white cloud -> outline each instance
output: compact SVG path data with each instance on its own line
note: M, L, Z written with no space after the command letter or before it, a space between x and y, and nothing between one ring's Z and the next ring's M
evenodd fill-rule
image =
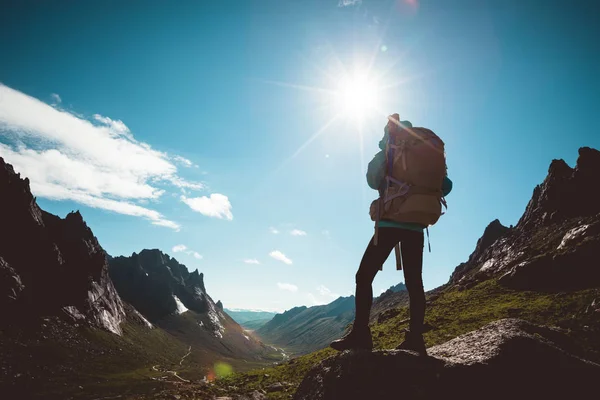
M0 84L0 137L6 139L0 145L0 156L13 165L18 172L29 178L34 195L54 200L70 200L92 207L147 219L153 224L179 230L179 224L168 219L159 212L133 203L159 199L167 191L158 185L167 185L192 189L202 188L201 184L189 182L178 176L176 167L170 160L174 157L153 149L148 144L135 140L129 128L122 121L95 114L90 121L72 112L55 108L30 96ZM55 102L61 99L59 95L52 97Z
M308 234L305 231L297 229L294 229L289 233L293 236L305 236Z
M188 159L178 155L172 157L172 160L183 166L188 167L188 168L193 166L197 167L197 165L195 165Z
M269 231L274 234L279 234L279 230L275 229L277 228L271 227L270 226Z
M186 250L187 250L187 246L186 246L182 244L178 244L180 245L175 245L172 249L172 251L176 253L178 252L182 252Z
M203 256L197 252L190 249L185 245L183 244L178 244L180 245L175 245L172 249L173 253L183 252L188 255L190 255L197 259L203 259Z
M246 259L245 258L244 263L248 264L252 264L257 265L261 263L256 259Z
M321 285L317 287L317 290L321 296L329 297L334 298L334 299L339 297L339 295L335 293L334 293L329 289L323 285Z
M287 283L282 283L278 282L277 285L279 289L288 291L292 292L296 292L298 291L298 287L295 285Z
M209 197L205 196L194 198L188 198L184 195L179 198L193 210L207 216L223 219L232 220L233 216L231 210L232 206L227 196L217 193L213 193Z
M276 260L280 261L286 264L290 265L292 264L292 260L290 259L284 254L280 251L278 250L277 250L270 252L269 255L270 256Z
M52 93L51 96L53 104L58 104L62 103L62 99L61 98L58 94L54 93Z
M338 7L344 7L349 6L360 5L362 4L362 0L339 0L338 3Z
M112 120L111 118L102 116L98 114L94 114L93 118L97 121L109 128L109 134L114 137L123 136L133 142L136 142L128 127L120 120Z

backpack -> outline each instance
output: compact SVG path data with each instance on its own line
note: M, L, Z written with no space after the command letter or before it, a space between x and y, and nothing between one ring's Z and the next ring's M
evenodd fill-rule
M384 187L380 191L380 197L372 202L370 209L371 219L376 222L376 227L379 220L388 220L397 222L416 223L427 227L436 223L442 214L442 206L447 206L442 194L442 183L447 172L444 143L435 133L428 129L420 127L409 128L400 124L398 113L390 117L386 128L388 136L385 148L386 166Z

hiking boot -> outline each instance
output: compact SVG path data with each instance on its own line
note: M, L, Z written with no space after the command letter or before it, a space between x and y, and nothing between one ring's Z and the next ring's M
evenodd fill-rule
M355 350L359 349L371 351L373 347L372 339L370 329L367 327L366 329L362 329L352 330L347 334L343 337L337 340L333 341L329 346L334 349L339 351L348 350Z
M406 331L405 340L401 344L396 347L397 350L408 350L417 352L420 355L427 355L423 337L422 334L414 333L410 331Z

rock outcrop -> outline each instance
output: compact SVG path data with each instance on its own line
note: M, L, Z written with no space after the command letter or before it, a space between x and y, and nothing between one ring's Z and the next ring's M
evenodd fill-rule
M452 274L448 284L468 288L483 280L496 276L503 285L516 289L555 291L583 289L600 285L600 203L597 199L598 185L600 181L600 151L585 147L580 149L576 167L571 169L563 160L555 160L551 163L548 175L542 184L537 186L523 216L515 228L506 228L496 220L487 227L475 250L466 262L459 265Z
M0 248L0 310L4 310L2 323L11 324L17 320L53 315L103 328L121 335L120 323L126 318L123 305L108 275L108 266L105 253L79 212L71 212L63 219L41 210L31 192L28 179L21 179L11 166L0 159Z
M597 215L600 211L600 203L597 196L598 192L598 183L600 179L600 151L587 147L581 147L579 151L579 155L575 168L569 167L564 160L553 160L548 171L548 175L542 184L538 185L534 190L532 198L527 206L524 214L517 225L520 230L525 231L531 228L574 217L583 217Z
M504 319L489 324L480 329L458 337L444 344L428 349L428 356L419 356L415 353L402 350L393 350L369 352L345 352L324 360L309 371L294 396L294 400L373 399L387 399L492 398L496 399L517 398L544 398L548 399L585 398L596 391L596 379L600 374L600 365L591 362L565 351L569 341L563 334L551 328L534 325L518 319Z

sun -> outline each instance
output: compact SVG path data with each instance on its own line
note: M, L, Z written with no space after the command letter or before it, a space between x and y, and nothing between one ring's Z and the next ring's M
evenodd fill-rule
M363 120L378 110L381 103L383 94L376 81L370 79L367 73L361 72L357 73L344 75L339 79L337 87L335 91L335 106L336 112L347 119L356 120Z

